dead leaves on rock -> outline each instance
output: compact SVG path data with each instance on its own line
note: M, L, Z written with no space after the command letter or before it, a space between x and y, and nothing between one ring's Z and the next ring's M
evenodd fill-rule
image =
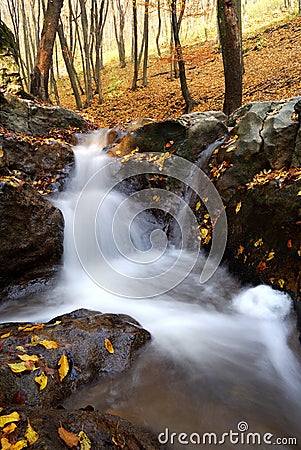
M0 428L2 428L1 433L1 450L20 450L36 443L39 438L39 434L34 430L30 423L29 419L27 419L27 426L24 435L21 439L17 440L18 436L18 425L15 424L15 422L20 422L21 418L18 412L14 411L14 412L8 415L4 415L0 416Z
M283 169L271 171L271 169L267 170L265 169L257 174L253 177L252 181L246 184L247 189L251 189L256 186L265 185L271 182L275 182L276 186L280 189L301 179L301 168L292 168L288 170L281 168Z
M63 380L67 375L69 371L69 362L67 356L64 354L63 354L60 359L58 363L59 368L58 370L60 381L62 382Z
M78 447L78 444L80 444L80 450L90 450L91 448L91 442L90 440L84 431L80 431L77 435L74 433L70 432L63 427L61 423L60 422L60 427L58 428L58 432L59 436L64 443L70 448Z
M110 340L109 339L105 339L105 346L106 350L111 354L115 354L113 353L115 352L112 344Z

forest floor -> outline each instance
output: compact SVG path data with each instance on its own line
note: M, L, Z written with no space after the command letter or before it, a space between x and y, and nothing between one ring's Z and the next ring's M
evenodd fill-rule
M169 55L165 55L161 58L154 56L149 57L148 74L148 86L143 89L141 78L136 91L131 90L133 68L130 62L124 69L120 69L117 62L109 63L102 72L103 98L103 104L99 106L97 95L90 107L82 111L83 115L95 121L99 127L110 127L119 123L128 122L140 117L145 117L161 120L178 117L183 114L185 105L181 95L179 79L170 79L170 64ZM243 104L253 101L279 100L301 95L301 16L288 20L280 22L245 38L243 42L245 73L243 79ZM224 85L222 57L216 42L208 42L203 45L195 45L183 48L184 52L188 85L193 98L199 102L195 110L203 111L210 110L222 110L224 91ZM75 109L75 105L71 90L67 87L66 80L61 80L60 98L62 106Z

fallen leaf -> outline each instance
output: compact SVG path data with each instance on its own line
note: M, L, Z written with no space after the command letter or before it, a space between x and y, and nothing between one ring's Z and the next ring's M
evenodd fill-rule
M61 321L57 320L59 321L56 321L54 325L58 325L61 324Z
M32 445L39 439L39 435L38 434L32 427L30 423L29 419L26 420L28 420L28 424L25 432L25 436L29 444Z
M283 279L279 279L278 282L278 283L281 289L282 288L283 288L285 284L285 281Z
M110 340L109 339L105 339L105 347L106 349L110 354L114 354L114 349L112 344Z
M69 362L67 356L64 354L63 354L58 362L59 367L60 366L58 370L60 379L61 383L62 382L64 378L65 378L69 371Z
M9 450L20 450L24 448L28 447L28 443L27 440L21 440L17 442L9 447Z
M269 261L273 259L275 255L275 253L276 252L272 251L268 254L268 256L266 260L267 261Z
M122 449L124 448L126 443L125 442L125 438L123 436L118 434L117 437L113 436L112 437L112 442L118 447Z
M37 324L33 326L27 326L29 325L23 326L19 326L18 329L20 331L25 331L29 332L37 329L41 329L41 328L45 327L45 324Z
M49 340L41 340L43 341L39 341L38 344L43 346L47 349L55 349L59 347L59 344L58 346L57 342Z
M206 228L201 228L200 231L200 235L202 239L205 239L207 236L209 232L210 231Z
M236 214L240 211L242 203L240 202L239 201L236 205L236 206L235 210Z
M2 339L9 337L11 334L11 332L4 334L0 336L1 340Z
M32 361L37 362L39 358L38 357L37 355L31 355L26 354L22 355L18 355L19 358L23 361Z
M1 428L5 426L8 423L16 422L20 420L20 416L19 416L18 412L14 411L16 412L10 413L12 414L0 416L0 426Z
M78 435L79 440L80 444L81 445L80 450L90 450L91 448L91 442L87 435L82 431L80 431Z
M154 195L152 199L154 200L152 201L156 201L156 202L160 200L160 196L156 195Z
M22 346L16 346L16 350L24 352L26 351L24 347Z
M254 247L259 247L263 245L263 241L262 238L260 238L254 243Z
M12 433L17 427L18 426L14 423L11 423L1 430L6 434L6 435Z
M78 436L68 431L62 427L62 424L60 424L60 426L58 429L58 433L60 437L65 443L68 447L72 448L73 447L77 447L79 440Z
M257 273L258 271L262 271L266 269L267 267L266 262L260 262L257 267L257 271L256 269Z
M197 212L199 210L201 206L201 202L199 200L196 204L195 209Z
M292 242L290 238L287 242L287 246L288 248L292 248Z
M300 196L301 196L301 190L300 190L297 195Z
M11 444L8 440L7 438L3 437L0 442L1 442L1 450L9 450L11 448Z
M41 375L40 375L35 378L35 382L40 385L40 391L42 391L47 386L48 380L48 379L44 372L42 372Z
M12 371L12 372L16 373L20 373L25 371L29 369L26 366L24 361L23 361L19 363L14 363L8 364L8 365Z
M241 255L243 253L244 249L245 248L241 245L240 245L237 251L237 255Z

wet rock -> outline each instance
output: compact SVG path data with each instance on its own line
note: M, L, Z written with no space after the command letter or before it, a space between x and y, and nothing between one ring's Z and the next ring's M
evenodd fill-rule
M17 61L18 55L17 47L15 41L14 36L10 29L0 20L0 90L13 93L20 93L22 90L22 84Z
M296 117L295 107L300 100L300 96L289 101L275 102L252 103L236 111L230 118L230 123L234 126L228 143L218 150L218 154L211 157L210 166L218 170L210 172L225 205L228 219L228 241L225 257L231 270L245 282L268 284L278 289L286 289L295 299L300 297L301 261L301 206L299 193L301 189L299 175L301 163L300 154L300 123Z
M119 417L99 412L71 411L64 411L35 408L26 408L19 407L15 408L6 409L2 413L8 414L14 412L18 412L20 419L14 432L15 439L19 441L26 438L25 432L29 421L31 426L38 435L38 439L32 447L41 450L60 450L69 448L59 435L58 430L60 426L77 437L82 431L81 438L86 441L86 445L80 448L85 448L113 450L120 448L127 450L164 450L166 447L159 444L157 436L150 431L134 425L127 421ZM90 440L90 446L86 446Z
M21 397L21 403L30 406L54 406L75 391L83 384L94 382L107 375L124 371L130 367L139 350L150 340L150 334L145 330L132 317L122 314L106 314L82 309L56 318L44 325L22 324L6 324L0 325L0 337L2 350L0 354L0 393L2 404L7 405L20 402L15 400ZM38 361L34 363L38 370L27 370L19 374L13 372L7 364L21 363L20 354L38 355ZM64 354L68 360L67 374L63 379L58 375L59 361ZM47 377L47 385L43 390L34 379L44 373ZM53 341L57 343L58 348L47 349L38 342Z
M199 112L185 115L177 120L170 120L155 122L149 119L141 119L126 126L123 130L124 135L116 141L115 145L109 147L109 153L113 156L122 156L130 153L134 150L144 153L153 152L169 152L185 158L193 162L197 161L201 153L211 144L218 139L229 134L225 124L226 116L220 112L209 111L204 113Z
M41 140L37 140L15 136L10 136L0 135L0 147L1 151L0 164L0 174L5 174L14 173L14 171L20 172L19 177L31 183L36 183L38 189L42 184L47 185L48 190L54 191L62 189L69 176L74 164L74 155L70 145L53 139Z
M62 213L26 183L11 181L6 182L0 181L0 239L1 243L0 262L0 289L2 289L2 300L6 295L10 285L22 284L32 280L52 276L56 265L60 263L63 250L63 236L64 222Z
M41 136L49 133L52 128L67 129L74 127L83 130L87 130L87 124L81 116L72 111L56 106L50 107L41 105L31 100L22 99L9 93L5 93L2 99L0 113L0 124L10 130L17 132L35 136Z

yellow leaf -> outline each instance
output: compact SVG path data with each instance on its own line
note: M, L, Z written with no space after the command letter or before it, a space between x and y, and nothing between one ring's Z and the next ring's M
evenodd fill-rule
M27 326L29 325L23 326L18 327L18 330L21 331L29 331L27 332L31 331L45 327L45 324L37 324L33 326Z
M200 235L202 239L205 239L207 236L209 231L207 231L209 230L205 228L201 228L200 231Z
M152 200L157 202L158 200L159 202L160 196L156 195L154 195L152 199L154 199Z
M240 211L241 207L241 202L238 202L236 205L236 206L235 210L236 214Z
M210 217L210 215L209 214L205 214L204 217L205 219L209 219Z
M110 354L114 354L114 349L112 344L110 340L109 339L105 339L105 347L106 349Z
M40 376L36 376L35 381L36 383L40 385L40 391L42 391L47 386L48 380L48 379L44 372L42 372Z
M301 190L300 190L297 195L300 196L301 196Z
M268 254L268 256L266 260L267 261L269 261L273 259L275 255L275 253L276 252L272 251Z
M38 357L37 355L31 355L26 354L22 355L18 355L19 358L23 361L32 361L37 362L39 358Z
M1 450L9 450L11 447L11 445L7 438L1 438Z
M260 238L254 243L254 247L259 247L263 245L263 241L262 238Z
M25 436L29 444L32 445L39 439L39 435L38 434L32 427L28 418L28 424L25 432Z
M80 444L81 445L80 450L90 450L91 448L91 442L87 435L82 431L80 431L78 435L79 440Z
M47 349L54 349L59 347L57 343L57 342L49 340L41 340L43 341L38 341L38 344L43 346Z
M0 336L1 340L2 339L9 337L11 334L11 332L4 334Z
M67 356L64 354L63 354L58 362L59 367L60 366L58 370L61 383L64 378L65 378L69 371L69 364Z
M9 450L20 450L26 447L28 447L28 443L27 440L21 440L17 442L9 447Z
M61 324L61 321L56 321L54 325L58 325Z
M60 427L58 429L58 433L60 437L65 443L68 447L72 448L73 447L77 447L79 439L78 436L73 433L70 432L63 428L61 424Z
M0 149L0 157L1 159L4 155L4 153L2 149Z
M241 255L243 253L244 249L245 248L241 245L240 245L237 251L237 255Z
M1 430L6 434L6 435L12 433L17 427L18 426L14 423L11 423Z
M198 211L199 210L201 206L201 202L199 200L196 204L195 210Z
M20 373L25 371L29 369L26 366L24 361L23 361L19 363L15 363L9 364L8 365L12 371L12 372L16 373Z
M20 416L19 416L18 412L14 411L16 412L10 413L12 414L0 416L0 426L1 428L5 426L7 423L16 422L20 420Z
M285 284L285 281L283 279L279 279L278 282L278 283L281 289L282 288L283 288Z
M22 346L16 346L16 350L24 352L26 351L24 347Z

